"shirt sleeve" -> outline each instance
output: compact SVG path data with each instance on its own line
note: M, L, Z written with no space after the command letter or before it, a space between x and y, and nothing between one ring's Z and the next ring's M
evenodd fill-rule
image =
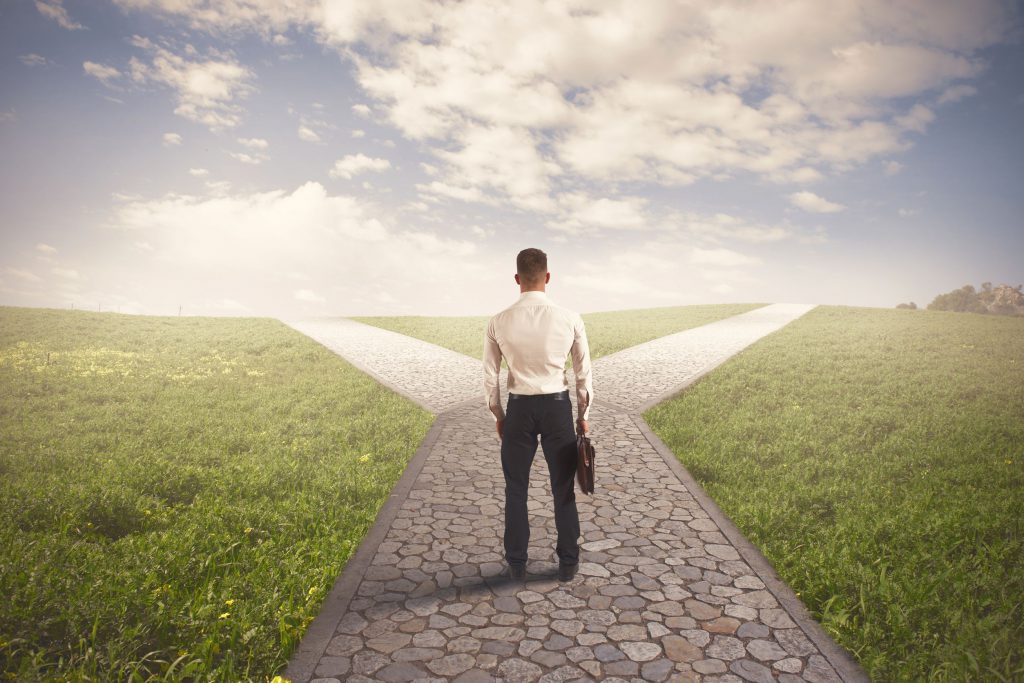
M505 415L501 403L499 376L500 376L502 354L494 333L494 322L493 317L489 322L484 337L483 370L484 374L483 385L486 402L496 421L505 419Z
M592 387L591 364L589 346L584 323L581 316L577 315L574 324L574 339L571 349L571 353L576 379L576 391L578 419L588 420L593 391Z

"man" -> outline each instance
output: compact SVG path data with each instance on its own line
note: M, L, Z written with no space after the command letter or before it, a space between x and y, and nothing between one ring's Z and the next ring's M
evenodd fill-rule
M544 287L550 280L545 252L530 247L518 253L515 280L520 286L520 300L489 319L484 341L484 389L488 406L495 418L497 434L501 440L501 459L506 485L504 548L511 578L525 579L530 532L527 505L530 469L536 452L538 433L549 470L554 503L560 581L569 581L575 576L579 560L579 524L574 485L577 457L566 357L570 352L576 376L577 426L584 433L589 431L588 417L592 398L591 366L587 336L581 316L549 300ZM508 364L508 396L507 413L501 407L499 375L503 356Z

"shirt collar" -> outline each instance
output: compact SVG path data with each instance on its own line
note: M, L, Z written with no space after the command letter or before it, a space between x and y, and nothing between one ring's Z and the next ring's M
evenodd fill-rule
M542 297L546 298L548 294L544 291L532 290L531 291L521 292L520 299L530 296L531 297Z

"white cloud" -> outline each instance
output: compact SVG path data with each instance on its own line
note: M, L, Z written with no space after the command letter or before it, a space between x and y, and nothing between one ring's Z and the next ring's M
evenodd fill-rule
M17 116L15 111L13 108L8 110L0 112L0 124L4 123L13 122L17 120Z
M372 3L275 2L264 0L212 4L203 0L117 0L118 5L178 15L195 28L211 31L250 31L265 37L300 29L353 61L355 77L370 101L351 106L356 116L379 116L436 157L439 174L418 187L426 195L492 204L504 203L561 220L559 197L582 189L613 202L629 202L619 194L623 183L642 182L681 187L703 179L718 182L746 172L778 183L809 184L909 149L914 134L924 133L936 115L923 102L942 104L966 96L985 65L979 51L1012 38L1014 12L1004 0L934 0L930 2L866 0L751 2L743 0L577 4L523 0L512 5L480 0L446 3L411 0L384 0ZM302 120L300 138L319 142L323 131Z
M935 117L934 111L920 104L916 104L907 112L899 116L895 117L895 121L903 130L923 133L929 123L933 121Z
M318 304L309 310L325 310L353 305L353 298L364 293L368 281L394 296L399 310L409 302L418 302L416 294L430 287L457 287L467 278L485 277L492 265L478 253L475 240L452 239L421 228L381 207L358 197L330 194L317 182L308 182L293 190L246 193L225 192L217 196L170 194L163 197L132 202L116 206L107 227L124 237L127 243L144 242L153 248L135 265L143 282L149 273L188 271L196 291L217 291L215 283L232 282L239 290L274 298L283 306L282 295L296 304ZM314 293L313 300L295 301L295 279L302 280L301 289ZM411 313L418 303L404 310ZM326 300L315 302L316 295Z
M248 148L262 151L268 149L269 145L267 140L260 138L238 138L236 142Z
M189 174L195 177L204 177L208 175L209 171L204 168L189 168Z
M243 163L251 165L256 165L260 164L264 161L269 159L268 155L258 154L251 154L243 152L229 152L231 157Z
M595 198L581 193L563 195L560 199L561 216L546 223L549 227L572 234L576 234L596 229L638 230L650 227L645 216L646 200L639 197L631 197L615 200L604 197Z
M357 139L364 138L366 134L364 130L359 129L355 129L351 131L351 137Z
M21 269L10 267L9 266L4 268L4 272L8 273L18 278L27 282L40 282L43 280L38 275L26 269Z
M487 229L483 228L478 225L470 225L470 231L479 238L483 239L494 236L496 231L492 228L493 229Z
M243 163L253 165L257 165L269 160L270 156L265 152L269 147L268 141L261 138L240 138L236 141L250 151L246 152L228 152L231 157Z
M78 279L79 277L77 270L57 267L51 268L51 272L61 277L69 279Z
M889 160L884 163L884 171L885 175L890 176L896 175L903 170L904 166L903 164L894 160Z
M172 132L163 133L162 139L163 145L167 147L176 146L181 146L183 139L180 134Z
M27 66L33 67L38 66L45 66L52 63L47 58L36 53L27 53L29 54L19 55L18 58L21 62Z
M224 259L238 258L240 263L263 263L271 260L275 251L281 250L283 256L298 257L303 249L315 249L315 239L341 239L371 242L386 239L387 232L382 223L369 215L365 206L351 197L328 195L318 183L308 182L289 194L283 190L259 193L211 197L171 194L161 199L135 202L119 206L115 213L113 226L148 235L151 241L158 240L157 250L169 257L187 262L219 263ZM290 236L295 224L310 232L306 241L292 241Z
M221 196L226 195L232 186L232 182L225 180L213 181L207 180L204 184L210 192L212 194Z
M800 232L792 226L763 224L725 213L705 215L693 211L669 214L663 222L663 230L668 233L675 232L709 244L731 243L737 241L754 244L777 242L801 237Z
M252 312L252 308L234 299L225 297L223 298L210 300L204 303L202 307L215 311L222 311L228 313L240 314Z
M561 168L538 150L533 135L525 128L502 127L498 128L471 127L456 136L456 150L435 150L445 172L444 181L435 185L452 189L457 193L472 195L474 190L486 190L506 199L514 205L533 210L552 211L557 206L550 196L551 178L562 173Z
M573 287L578 287L598 292L629 294L637 294L644 293L649 287L642 279L635 276L623 275L615 277L610 277L606 275L566 275L564 279L566 283Z
M356 175L366 172L381 172L387 170L391 165L387 159L379 158L371 158L361 153L353 155L347 155L336 161L332 169L329 170L330 177L350 179Z
M938 104L942 104L955 102L966 97L971 96L977 93L977 89L973 86L960 84L951 86L945 89L936 101Z
M690 260L691 264L729 268L756 264L760 262L759 258L747 255L725 248L714 248L710 249L698 248L693 248L690 253Z
M83 62L83 69L86 74L95 78L101 82L105 86L111 87L111 81L118 79L122 76L121 72L117 69L113 67L89 61Z
M251 82L255 75L251 70L237 61L230 53L212 50L204 60L193 46L187 45L184 49L185 57L140 36L132 36L132 44L151 53L151 60L147 63L135 57L130 59L129 70L133 81L138 84L155 83L170 87L176 93L177 103L174 113L189 120L205 125L214 131L235 126L241 121L242 109L235 101L246 97L255 89Z
M294 292L294 298L301 301L312 302L323 302L327 300L313 291L308 289L299 289Z
M72 20L67 11L63 6L62 0L36 0L35 5L38 11L44 16L57 22L63 28L70 30L81 30L87 28L81 24Z
M900 208L898 211L898 215L901 217L906 218L914 216L920 213L919 209Z
M833 213L843 211L846 207L843 205L829 201L809 191L801 191L789 195L790 203L795 206L809 212L818 213Z
M40 242L36 244L35 248L39 251L45 253L56 253L58 250L54 247L48 244Z
M786 168L768 172L766 177L771 181L779 183L785 183L808 184L820 181L825 177L822 172L817 169L807 166L796 168Z
M298 131L298 136L301 140L309 142L320 142L321 140L320 135L315 130L304 124L300 124Z

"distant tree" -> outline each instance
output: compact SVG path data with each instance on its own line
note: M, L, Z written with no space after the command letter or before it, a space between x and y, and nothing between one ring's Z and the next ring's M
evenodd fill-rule
M1024 286L1020 285L1014 288L1004 284L997 287L992 290L991 300L986 303L989 312L1002 315L1024 315Z
M979 292L970 284L947 293L938 295L928 306L928 310L937 310L984 313L1003 315L1024 315L1024 292L1021 284L1015 288L1004 284L994 287L990 282L984 282Z
M918 308L915 302L911 302L907 303L901 303L896 306L897 309L904 309L915 310Z
M959 289L936 296L927 308L931 310L938 310L964 312L987 312L980 300L978 294L974 287L969 284Z

